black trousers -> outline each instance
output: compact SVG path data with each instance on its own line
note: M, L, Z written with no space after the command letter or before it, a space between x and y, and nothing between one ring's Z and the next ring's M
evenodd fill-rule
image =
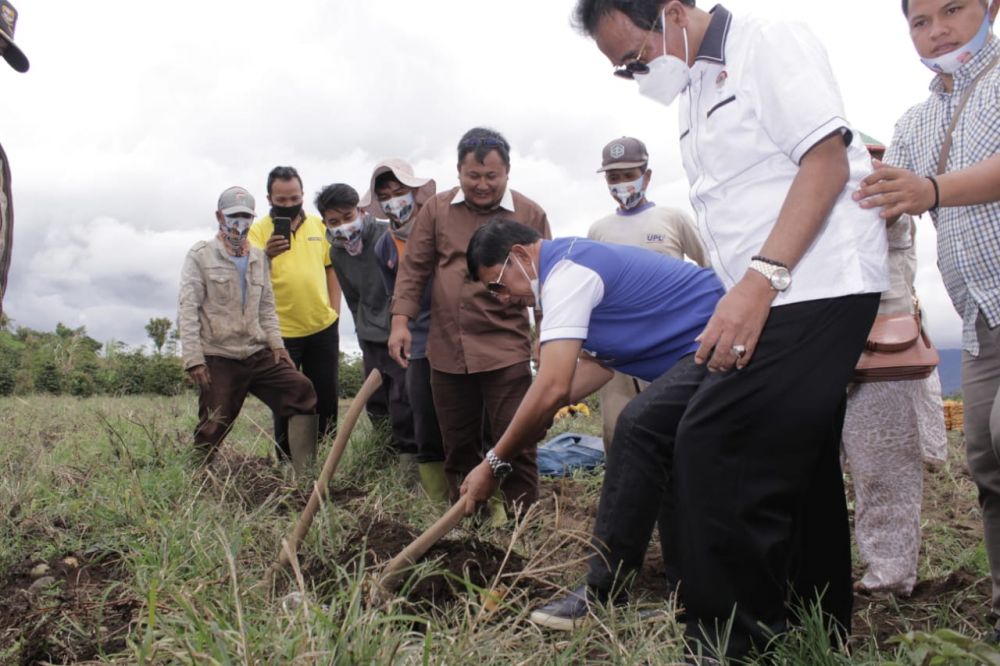
M870 294L773 307L752 360L746 370L708 375L695 392L679 424L673 456L674 497L678 507L675 524L681 600L688 614L688 637L713 644L731 616L733 623L727 653L734 658L747 654L752 646L763 647L771 634L784 631L792 620L789 603L807 603L821 595L821 607L837 622L842 633L850 630L852 604L850 538L839 453L848 382L875 317L880 295Z
M339 347L339 322L334 322L331 326L310 336L294 338L283 338L285 346L296 366L312 383L317 397L316 410L319 416L318 430L321 437L334 434L336 430L338 411ZM290 459L290 453L287 441L287 418L272 411L274 426L276 449L279 458Z
M430 379L431 371L429 360L425 358L411 359L406 372L406 389L412 411L414 432L417 448L417 458L419 463L443 462L445 458L441 434L434 405Z
M594 554L589 558L587 584L600 599L623 594L632 577L641 567L655 524L659 521L662 551L669 585L674 588L678 582L676 543L676 515L672 484L673 451L678 426L690 400L707 374L706 366L694 364L694 354L682 358L667 372L629 402L619 416L607 458L603 484L592 539Z
M398 453L417 454L417 447L414 431L414 421L406 387L406 370L394 361L389 354L387 344L358 340L362 353L364 369L366 377L375 368L382 374L382 384L366 404L366 410L374 426L391 432L393 446Z

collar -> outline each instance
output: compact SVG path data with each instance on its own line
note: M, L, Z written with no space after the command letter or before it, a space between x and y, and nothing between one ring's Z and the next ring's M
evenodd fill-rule
M514 201L512 191L508 185L498 205L493 208L496 209L503 209L514 214L515 210ZM463 189L459 187L456 194L451 201L451 205L455 205L463 203L466 201Z
M646 203L633 209L626 211L622 210L620 206L616 211L617 216L627 217L639 214L651 208L655 207L655 203L651 201L647 201Z
M952 93L966 88L1000 53L1000 40L995 35L991 34L989 39L982 49L953 75ZM939 94L946 94L943 81L943 75L935 75L930 86L930 91Z
M712 17L696 56L695 60L704 60L721 64L725 64L725 48L731 24L732 14L720 4L713 7L710 13Z

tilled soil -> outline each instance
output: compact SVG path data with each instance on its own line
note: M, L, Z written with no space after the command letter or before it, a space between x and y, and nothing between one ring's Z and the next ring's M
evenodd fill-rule
M43 663L73 664L122 651L126 646L126 639L140 604L121 584L124 577L122 565L114 559L72 554L46 561L27 558L0 575L0 646L9 646L14 649L5 656L24 666Z
M411 605L422 610L454 604L467 597L470 587L490 589L500 572L515 574L523 570L525 559L515 552L504 562L506 551L492 544L475 538L452 538L443 539L433 546L421 560L436 562L435 572L417 580L402 590ZM321 581L331 576L331 566L338 565L350 569L358 565L360 552L358 544L365 543L364 566L370 570L376 570L398 554L418 536L417 530L392 520L380 519L369 521L362 519L361 523L365 526L349 536L345 542L349 545L329 563L316 558L308 559L303 563L303 575L321 588ZM522 580L515 587L525 588L528 583Z

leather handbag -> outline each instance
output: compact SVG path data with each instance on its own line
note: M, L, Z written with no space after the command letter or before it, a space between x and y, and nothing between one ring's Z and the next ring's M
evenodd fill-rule
M939 355L922 327L920 314L877 315L851 381L863 383L870 382L917 380L929 377L939 363Z

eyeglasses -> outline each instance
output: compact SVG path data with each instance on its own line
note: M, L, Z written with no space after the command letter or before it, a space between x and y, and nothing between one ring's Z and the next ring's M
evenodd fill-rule
M649 38L655 30L658 22L654 21L650 29L646 34L637 55L633 59L619 67L615 68L613 74L619 77L632 80L636 74L641 75L649 74L650 69L647 63L641 62L641 59L649 42Z
M488 282L486 286L489 292L495 296L507 289L506 285L502 283L502 277L506 267L509 263L510 259L510 254L508 254L501 268L496 280Z
M460 142L460 147L476 147L480 146L501 147L506 147L506 142L502 139L490 137L480 137L478 138L471 138Z

